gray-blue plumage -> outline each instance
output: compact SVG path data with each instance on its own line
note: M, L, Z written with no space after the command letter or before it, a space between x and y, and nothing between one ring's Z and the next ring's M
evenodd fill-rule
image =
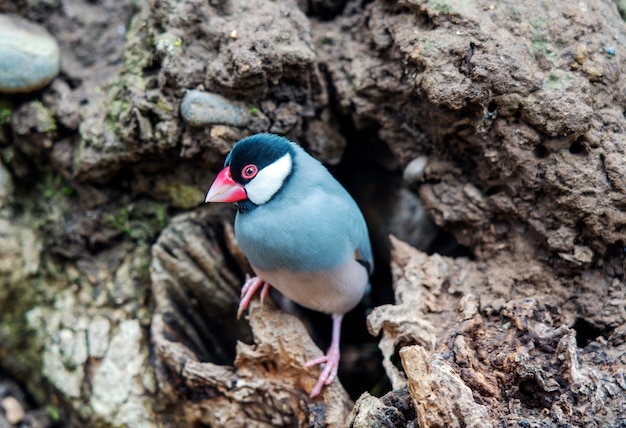
M257 274L293 300L307 307L326 312L346 312L356 305L362 296L368 283L367 279L373 268L373 258L366 224L362 214L355 201L318 160L310 156L299 146L281 137L265 134L250 136L258 144L288 144L293 158L293 166L291 172L269 202L238 211L235 221L235 232L238 242ZM335 304L323 299L340 299ZM230 155L237 156L235 148Z
M235 230L238 241L251 264L265 270L287 268L298 271L309 271L333 268L343 263L350 257L355 258L355 249L369 266L373 266L373 260L366 223L356 203L343 187L336 181L323 165L309 155L301 148L293 144L296 156L293 174L270 202L249 211L236 213Z

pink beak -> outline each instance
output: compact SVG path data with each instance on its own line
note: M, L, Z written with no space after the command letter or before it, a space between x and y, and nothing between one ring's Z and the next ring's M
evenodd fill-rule
M232 177L229 166L223 169L216 177L207 194L205 202L235 202L248 199L245 189L242 185L235 182Z

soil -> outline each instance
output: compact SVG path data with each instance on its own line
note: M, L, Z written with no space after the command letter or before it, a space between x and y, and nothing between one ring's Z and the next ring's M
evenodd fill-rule
M375 426L579 426L618 427L626 424L626 150L624 145L626 92L626 31L619 2L408 0L404 1L122 0L0 1L0 13L15 13L42 25L58 40L62 53L61 74L38 93L0 97L0 158L13 183L1 191L0 229L0 363L1 397L12 396L39 426ZM316 400L307 395L318 375L301 364L328 346L328 317L298 309L276 294L262 307L255 302L245 320L234 317L240 286L249 268L232 235L232 208L203 206L203 196L234 142L256 132L276 132L298 142L328 166L358 200L368 221L377 262L370 296L346 319L339 379ZM178 111L184 94L191 88L216 93L248 110L251 120L241 127L219 124L197 127L185 123Z

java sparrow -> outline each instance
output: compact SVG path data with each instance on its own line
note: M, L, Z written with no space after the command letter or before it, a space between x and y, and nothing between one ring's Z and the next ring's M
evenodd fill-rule
M373 267L373 258L366 222L356 203L320 162L309 155L298 145L282 137L271 134L256 134L240 140L226 157L223 170L217 175L206 196L206 202L233 202L237 208L234 226L237 241L257 276L246 281L242 289L238 317L246 309L254 294L261 288L261 301L267 296L271 285L288 298L309 309L332 314L333 323L331 344L325 356L306 362L306 368L326 363L311 394L312 398L320 393L324 385L329 385L336 378L340 353L340 333L343 315L356 306L365 293Z

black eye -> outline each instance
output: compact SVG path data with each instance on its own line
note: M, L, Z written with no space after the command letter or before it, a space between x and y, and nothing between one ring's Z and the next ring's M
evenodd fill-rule
M244 179L251 179L255 177L258 171L258 169L255 164L250 164L245 166L242 170L241 174Z

